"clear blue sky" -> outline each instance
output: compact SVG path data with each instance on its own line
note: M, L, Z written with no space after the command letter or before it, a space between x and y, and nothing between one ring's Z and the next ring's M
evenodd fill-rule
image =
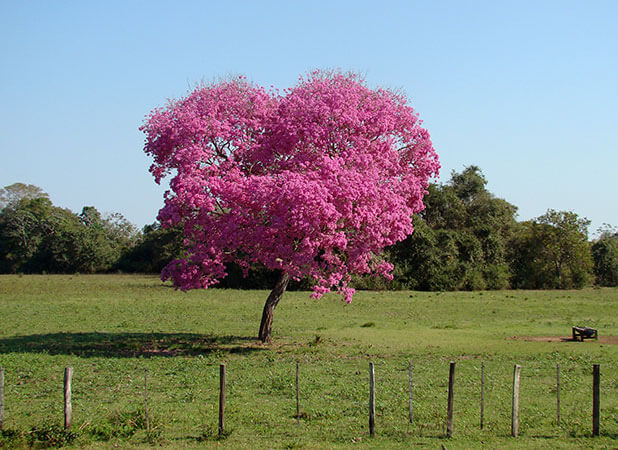
M428 127L443 165L441 181L468 165L479 165L487 177L490 191L518 206L520 221L539 216L549 208L573 211L592 220L591 233L604 222L618 226L618 1L334 1L47 1L2 1L0 5L0 186L21 182L38 185L48 192L55 204L79 212L84 205L93 205L103 212L120 212L138 226L153 222L162 203L162 188L156 185L147 170L150 162L143 152L143 135L137 130L151 109L186 93L195 83L240 73L259 84L284 88L294 84L299 75L316 68L339 68L363 73L370 85L403 90Z

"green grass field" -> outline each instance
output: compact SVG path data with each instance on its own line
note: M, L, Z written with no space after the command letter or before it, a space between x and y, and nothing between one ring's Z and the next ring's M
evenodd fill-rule
M305 292L287 292L275 313L273 345L264 346L255 341L266 291L209 290L180 293L151 276L0 276L0 365L5 368L4 430L0 435L0 446L13 447L68 442L77 447L102 448L145 446L255 448L408 448L412 446L459 448L618 448L618 289L588 289L580 291L512 291L447 293L391 292L359 292L349 306L334 295L315 301ZM62 387L64 366L73 366L73 437L63 433ZM514 363L522 366L519 438L510 437L512 375ZM592 363L601 363L601 436L592 438ZM445 439L449 361L456 361L454 436ZM227 364L226 436L217 436L219 366ZM376 436L370 439L368 429L368 362L376 364ZM562 342L557 337L569 337L572 324L599 328L600 341ZM479 430L480 364L485 363L485 429ZM414 423L408 421L408 361L414 364ZM301 420L296 425L295 362L300 361ZM556 364L561 364L561 427L556 424ZM148 404L152 431L146 432L144 409L144 369L148 369Z

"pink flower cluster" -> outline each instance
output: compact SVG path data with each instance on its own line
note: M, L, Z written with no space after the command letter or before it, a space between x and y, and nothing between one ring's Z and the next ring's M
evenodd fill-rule
M294 280L307 276L316 280L313 297L318 298L335 287L349 303L354 292L348 285L351 274L377 273L388 277L393 266L380 259L381 250L413 233L412 215L424 208L422 201L430 178L438 174L439 163L428 133L404 97L385 89L371 90L357 75L317 71L299 81L298 85L279 94L255 86L242 78L198 88L183 98L151 113L142 129L146 136L145 152L154 158L151 170L157 182L167 175L173 176L158 218L164 226L183 225L187 252L185 259L172 261L162 272L162 279L171 279L180 289L207 288L226 276L225 263L236 262L246 270L253 264L286 271Z

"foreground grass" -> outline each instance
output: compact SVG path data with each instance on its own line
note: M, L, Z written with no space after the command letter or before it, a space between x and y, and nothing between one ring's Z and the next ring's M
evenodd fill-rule
M275 312L274 344L264 347L255 340L266 291L211 290L182 293L162 285L155 276L0 276L0 365L5 367L5 421L0 443L8 446L49 444L51 440L95 448L150 446L154 444L175 447L222 446L232 448L328 448L348 446L398 448L420 445L456 447L533 448L616 447L618 443L618 345L588 340L584 343L532 341L522 337L569 336L572 324L597 327L601 336L618 336L618 289L593 289L578 291L510 291L459 293L359 292L349 306L333 295L314 302L306 293L288 292ZM75 437L62 435L62 374L65 366L74 366L73 401ZM522 364L520 438L509 438L512 372L514 363ZM592 363L601 363L601 437L591 438ZM454 436L445 440L446 392L449 361L457 361ZM227 364L228 390L225 438L217 436L219 363ZM368 364L375 363L377 391L376 438L367 435ZM408 363L414 361L415 421L408 424ZM479 430L480 363L484 362L486 377L485 429ZM294 377L296 360L301 362L301 426L296 426ZM561 366L561 427L556 426L555 376L557 363ZM152 425L150 433L145 432L144 405L144 369L148 370L148 402Z

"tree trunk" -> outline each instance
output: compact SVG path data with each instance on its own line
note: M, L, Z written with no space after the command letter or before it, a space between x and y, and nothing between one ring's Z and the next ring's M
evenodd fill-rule
M269 295L266 301L263 311L259 333L259 338L262 342L267 343L271 341L271 334L273 317L275 308L281 299L289 283L289 275L285 272L282 271L278 280L274 288Z

